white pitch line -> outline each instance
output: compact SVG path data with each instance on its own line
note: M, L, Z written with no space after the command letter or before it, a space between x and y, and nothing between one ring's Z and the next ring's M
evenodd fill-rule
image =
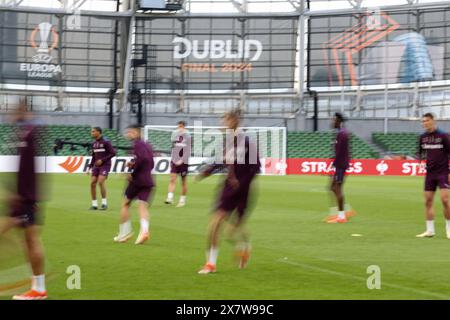
M362 277L344 273L328 269L307 264L294 262L281 259L277 260L279 262L308 269L324 273L330 274L362 281L365 283L367 280L367 278ZM416 289L404 286L393 284L387 283L382 280L382 286L388 287L401 290L419 294L445 300L450 300L450 296L444 295L423 290Z

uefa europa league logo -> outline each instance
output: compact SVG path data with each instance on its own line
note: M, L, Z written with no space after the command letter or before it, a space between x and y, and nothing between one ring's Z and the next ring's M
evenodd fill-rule
M33 61L37 63L41 62L45 63L49 63L52 59L50 53L53 49L57 47L58 43L58 34L53 27L51 23L46 22L42 22L35 28L31 34L30 38L31 46L37 50L37 54L33 57ZM36 38L39 30L40 45L38 46L36 43ZM49 45L50 40L51 44Z
M39 24L40 37L41 41L38 51L40 53L49 53L48 43L48 39L51 27L52 27L52 24L45 22Z

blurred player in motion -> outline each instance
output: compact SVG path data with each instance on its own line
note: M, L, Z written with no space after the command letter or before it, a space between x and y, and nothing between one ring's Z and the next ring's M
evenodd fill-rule
M419 138L418 157L420 162L426 156L426 174L424 186L426 229L424 233L416 235L420 238L427 237L433 237L435 233L433 204L436 188L440 187L440 196L443 207L443 211L446 221L446 235L450 240L450 210L448 200L448 190L449 184L448 180L449 172L449 164L450 144L448 134L437 128L434 115L430 113L425 113L422 118L422 124L425 131Z
M336 132L334 147L335 154L333 164L335 171L331 182L330 189L336 199L338 210L338 215L329 216L327 222L332 224L339 223L346 223L350 216L354 215L353 211L345 212L345 206L343 189L345 173L349 166L350 158L350 133L344 126L345 119L342 114L336 112L333 120L332 125Z
M171 204L173 203L175 187L178 174L181 178L181 187L182 185L181 195L177 207L182 207L186 205L187 183L187 179L189 158L191 151L191 137L189 133L186 129L186 125L184 121L178 121L178 127L172 134L171 140L172 144L171 163L171 168L170 179L167 198L165 202L167 204Z
M116 154L116 150L112 146L109 140L105 139L102 134L102 129L99 127L93 127L91 130L91 137L95 139L92 145L92 160L89 167L91 170L91 191L92 203L90 210L98 210L97 194L96 189L99 184L102 198L101 210L107 210L107 201L106 182L111 166L111 160Z
M153 153L152 146L141 139L141 127L138 125L132 125L127 128L125 132L125 137L129 140L133 142L133 148L132 152L134 159L126 165L132 169L122 206L120 214L120 220L119 233L114 239L115 242L125 242L131 238L133 234L129 210L131 204L133 200L137 199L138 210L140 218L140 232L134 244L142 244L149 239L149 228L150 218L148 208L148 204L151 193L154 186L154 182L151 173L154 166Z
M38 150L38 126L33 122L31 112L29 112L26 100L24 98L20 103L14 115L14 121L18 128L18 137L17 142L18 146L19 162L15 188L11 193L10 198L10 215L5 224L0 226L0 236L12 228L20 228L24 230L25 245L27 257L31 266L32 274L32 283L31 290L19 295L13 297L14 300L40 300L48 298L45 284L44 261L44 255L43 246L40 239L38 209L38 201L40 200L38 176L36 172L35 161L35 157Z
M230 222L233 239L236 244L236 253L239 258L239 267L244 269L249 259L251 250L248 235L244 228L244 223L248 214L248 203L251 191L251 185L260 169L260 163L256 144L238 128L240 121L240 111L232 111L225 114L223 121L224 126L227 128L225 140L226 144L224 160L220 163L216 163L208 166L199 174L198 179L200 179L208 176L216 170L222 168L226 169L227 173L217 201L215 211L210 220L208 235L208 246L207 259L206 263L198 274L206 274L216 272L216 268L218 253L219 234L222 226L225 221ZM232 215L236 210L236 215Z

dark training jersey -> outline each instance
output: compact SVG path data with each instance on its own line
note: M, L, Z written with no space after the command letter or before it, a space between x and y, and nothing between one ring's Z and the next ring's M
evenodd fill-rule
M116 157L116 151L112 146L109 140L106 139L102 137L100 139L96 140L92 143L92 160L90 166L90 167L94 167L96 161L101 160L102 162L102 166L110 166L111 164L111 160L115 155Z
M421 161L426 153L426 160L427 174L449 174L449 165L450 143L449 138L447 133L439 129L438 129L430 133L428 132L423 133L419 138L418 156Z
M260 172L260 166L261 166L257 148L256 144L247 136L243 133L240 133L234 137L234 145L236 152L234 158L234 164L231 166L237 179L241 183L250 183L253 178L256 174Z
M150 187L154 186L153 179L151 173L154 167L154 163L152 146L140 139L134 141L133 146L133 151L132 151L134 159L133 161L134 163L132 175L132 184L139 187Z
M228 169L227 176L223 184L222 189L219 194L216 205L216 210L222 210L228 213L232 213L235 209L240 220L246 214L250 198L252 182L260 170L260 162L256 144L247 136L240 131L237 135L229 135L226 140L225 159L225 164L222 165ZM238 185L232 185L230 180L234 178L238 181ZM214 166L210 166L210 171L214 170ZM218 166L219 164L214 165Z
M191 138L190 134L186 131L182 132L178 130L173 132L171 139L172 145L171 162L177 165L188 164L189 161L189 157L191 153ZM178 163L181 159L182 163Z
M226 168L228 172L227 180L228 179L234 176L239 182L241 186L249 186L256 174L260 172L260 161L256 144L247 136L243 133L239 133L227 140L226 147L224 151L224 156L223 163L216 163L206 168L205 173L211 173Z
M19 164L17 180L18 181L17 190L18 195L25 201L32 202L38 201L38 184L36 172L35 159L38 147L37 144L37 135L38 127L30 123L25 123L20 125L19 130L18 152L19 156Z
M350 157L350 133L344 128L340 128L337 132L335 139L334 150L334 160L333 164L335 168L343 169L347 169L349 167Z

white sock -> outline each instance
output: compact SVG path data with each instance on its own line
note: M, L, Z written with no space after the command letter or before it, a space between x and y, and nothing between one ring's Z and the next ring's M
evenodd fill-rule
M148 232L149 230L149 220L145 219L140 219L141 231L142 232Z
M180 198L179 202L182 203L186 203L186 196L182 196L184 195L180 196Z
M218 249L214 247L211 247L209 252L208 261L209 264L216 265L217 261L218 253Z
M45 274L41 274L43 275L32 276L32 290L34 290L41 293L46 291L45 282Z
M449 230L450 230L450 220L446 220L446 229Z
M174 193L173 192L169 192L167 198L169 201L172 201L174 197Z
M435 233L434 220L427 220L426 223L427 232Z
M107 205L107 200L108 199L104 198L102 200L102 205L106 205L105 206Z
M129 220L119 225L119 231L120 235L125 235L131 233L132 229L131 221Z
M345 211L339 211L338 216L340 219L345 219L346 218Z
M98 207L98 203L97 200L92 200L92 206L94 207Z

